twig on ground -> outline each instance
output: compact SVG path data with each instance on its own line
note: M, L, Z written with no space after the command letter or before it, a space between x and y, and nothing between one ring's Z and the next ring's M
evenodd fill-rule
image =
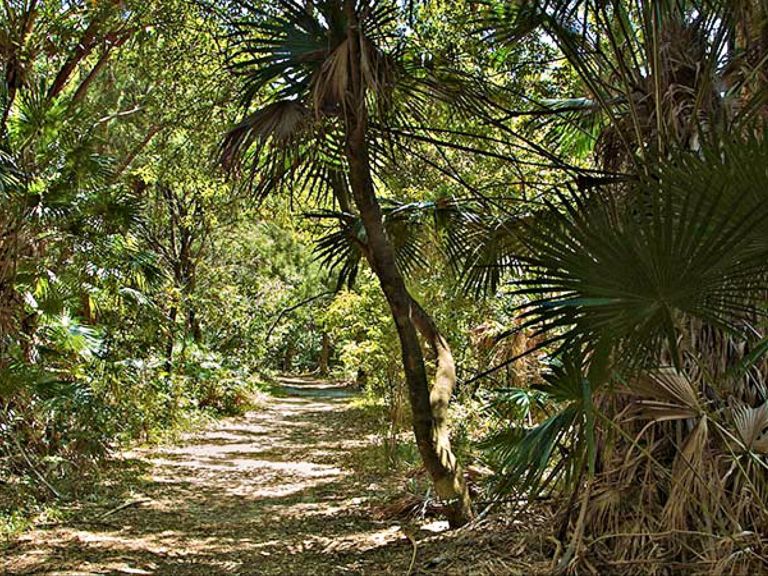
M125 502L122 504L104 513L95 519L98 521L100 521L120 511L133 506L137 506L151 501L151 498L140 498Z
M409 566L405 576L410 576L413 572L417 554L418 544L414 536L406 529L402 529L403 532L412 545L413 549L411 558Z
M33 463L21 445L16 437L12 434L12 438L17 449L22 456L29 468L39 480L57 499L61 499L61 494L49 483L45 477L37 468Z

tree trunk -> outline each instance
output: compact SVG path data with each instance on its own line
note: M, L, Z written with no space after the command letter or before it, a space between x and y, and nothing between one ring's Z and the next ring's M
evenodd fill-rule
M202 329L194 307L190 304L187 304L188 308L187 317L188 330L192 337L194 342L198 344L202 342Z
M471 519L472 514L471 502L462 471L452 451L450 441L450 423L448 411L449 404L456 384L456 370L452 352L446 340L440 333L433 319L420 305L417 301L412 300L411 305L412 317L415 327L431 347L436 359L436 370L435 379L430 392L430 406L432 411L434 444L440 458L444 461L443 465L453 471L452 487L458 499L456 506L464 515Z
M329 363L331 351L331 345L330 338L326 332L322 333L321 347L318 365L318 371L321 376L327 376L329 372Z
M367 389L368 381L368 377L367 373L364 369L359 367L356 374L355 381L355 385L357 389L362 391Z
M285 374L289 374L293 369L293 362L295 354L295 346L291 341L288 345L285 351L282 362L282 372Z
M169 336L166 344L165 361L165 370L169 377L173 369L173 354L174 350L175 328L176 318L177 320L178 309L176 305L172 305L170 309L168 317L169 327Z
M381 209L376 196L371 175L369 153L367 145L368 125L365 88L360 63L360 38L353 0L346 0L345 7L349 23L348 31L350 74L350 101L346 110L346 152L352 194L367 235L367 255L370 264L379 281L392 313L400 340L403 363L413 417L413 428L418 448L424 464L432 479L438 496L451 503L447 519L453 528L467 523L472 517L471 502L461 469L451 450L447 414L448 403L455 381L455 368L450 350L431 319L411 297L396 263L392 245L385 231ZM416 326L436 352L438 360L436 382L431 393Z
M53 100L62 92L69 82L73 74L81 62L89 56L97 44L96 39L101 24L94 18L89 24L83 33L82 37L73 51L65 61L61 67L48 91L47 100Z
M472 516L470 499L461 469L451 449L448 416L448 405L455 382L455 368L450 349L431 320L410 295L396 266L392 247L385 233L379 205L372 193L372 184L357 164L366 165L365 159L361 161L350 149L350 170L352 175L354 196L367 234L371 265L379 280L393 315L400 340L403 363L413 417L413 427L418 447L426 468L432 477L437 494L443 499L455 501L448 521L455 527L465 524ZM433 348L437 357L437 370L435 383L430 392L422 351L417 332L417 328ZM371 191L354 191L354 187L367 181Z
M81 289L80 298L81 296L81 307L82 319L85 324L90 325L95 325L95 316L91 304L91 300L90 293L85 290L86 289Z

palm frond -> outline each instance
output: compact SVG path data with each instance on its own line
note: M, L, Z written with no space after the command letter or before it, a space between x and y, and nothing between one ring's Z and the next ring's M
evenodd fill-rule
M326 210L306 214L311 218L334 222L332 231L318 240L316 244L316 256L326 266L339 272L339 286L352 283L356 276L360 260L364 258L367 241L365 230L359 217L341 212ZM427 249L428 240L425 228L424 207L419 204L402 204L391 202L383 207L384 225L393 247L397 266L405 276L411 276L419 269L426 269L428 265Z
M764 455L768 453L768 404L764 403L757 407L743 406L735 407L732 411L732 417L735 429L742 444L742 449L747 452L751 452Z
M219 155L223 165L231 170L242 161L244 154L250 153L258 160L266 147L272 144L291 153L304 140L311 125L311 112L300 102L293 100L277 100L248 115L238 124L227 132L221 146Z
M567 483L577 481L577 471L594 451L594 427L591 385L586 374L585 358L574 351L563 356L561 360L554 361L544 376L544 382L533 388L554 404L556 412L535 426L528 428L518 423L501 421L502 429L484 440L480 445L485 452L491 465L497 470L498 476L496 489L503 493L513 491L533 498L555 483L562 481Z
M666 150L684 147L694 148L714 133L748 126L766 103L766 86L755 82L759 64L744 28L759 29L760 15L752 14L754 21L746 25L739 3L682 1L657 3L650 0L606 5L592 0L535 0L528 2L505 2L487 0L478 22L480 28L501 43L513 44L532 34L545 32L577 73L583 86L585 99L591 100L602 115L598 152L607 168L630 164L637 168L650 157L663 156ZM578 121L560 134L574 136ZM754 57L745 58L741 46Z
M520 271L520 258L527 250L522 237L527 231L530 216L525 214L518 217L513 215L502 219L488 218L473 223L464 238L465 247L462 262L462 276L465 289L478 295L485 294L495 294L505 279Z
M557 100L545 100L540 103L550 114L546 115L538 114L532 123L531 129L546 130L545 140L554 150L558 150L563 157L573 157L585 160L594 151L599 139L607 132L606 118L597 102L588 98L570 98Z
M764 251L753 242L765 217L766 203L752 202L734 209L730 188L720 188L718 179L694 190L680 180L662 178L641 184L630 201L622 206L595 200L574 191L559 194L560 206L550 205L550 219L538 227L532 227L524 239L531 255L522 257L529 277L517 281L516 295L529 299L522 314L527 323L566 342L594 346L598 341L612 342L618 354L628 361L638 361L650 351L666 347L675 363L679 361L677 328L684 317L693 318L727 330L743 334L743 321L761 314L755 300L765 281L765 265L756 256ZM752 183L752 194L760 194L761 185Z
M670 420L682 420L701 417L704 413L704 403L700 397L694 384L683 374L671 368L666 368L644 373L637 381L633 381L629 388L631 394L640 396L642 398L637 404L642 417L658 422Z

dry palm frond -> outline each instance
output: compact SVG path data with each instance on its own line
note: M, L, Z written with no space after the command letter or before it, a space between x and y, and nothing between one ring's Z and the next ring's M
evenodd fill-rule
M384 52L366 37L361 35L360 42L360 62L362 79L366 86L368 92L375 99L377 110L382 118L387 116L393 104L392 98L397 78L397 66L394 58Z
M764 403L758 407L754 408L747 406L743 406L733 409L732 417L737 434L743 445L743 451L752 452L763 455L768 454L768 403Z
M416 518L420 516L431 516L439 513L442 509L442 505L436 500L430 499L429 496L418 496L412 493L408 492L400 496L394 498L388 502L377 507L373 512L374 517L379 520L408 520Z
M318 72L312 80L312 99L314 112L318 118L329 113L334 114L346 109L347 99L350 88L349 84L350 76L351 60L354 56L351 52L352 47L349 39L345 39L328 55Z
M513 388L523 388L540 381L541 363L536 354L526 354L537 346L538 340L534 338L531 330L520 329L514 332L511 336L499 339L499 336L508 332L509 327L496 322L489 321L470 329L470 340L473 352L477 357L479 365L498 365L504 363L506 366L504 384Z
M612 566L605 573L642 574L688 573L758 574L766 570L766 551L761 536L768 533L767 417L765 319L765 216L749 225L751 214L766 207L765 128L755 126L754 117L766 115L766 3L717 0L710 2L598 2L594 0L534 0L522 3L487 0L486 26L498 41L511 45L534 31L544 29L584 84L582 112L589 112L598 129L589 136L598 165L635 174L643 185L627 182L598 213L580 198L564 199L556 208L555 224L523 234L533 266L517 294L530 300L525 318L548 338L562 338L562 351L611 343L614 383L629 383L616 394L607 393L599 415L610 425L596 431L599 454L586 537L593 542L588 554ZM585 118L583 113L558 119L574 125ZM568 487L575 503L584 482ZM613 216L638 199L625 216ZM566 513L566 527L575 527Z
M642 375L631 385L631 393L643 397L638 402L639 411L643 417L658 422L670 420L682 420L699 417L704 413L700 397L691 381L684 375L672 368L665 368Z
M318 118L324 115L333 114L346 110L347 102L351 89L349 84L351 77L350 72L352 58L357 57L359 61L362 82L365 84L366 90L375 99L379 112L385 113L391 106L391 99L395 84L395 61L364 36L361 36L357 46L352 45L350 39L343 40L327 57L313 79L311 85L313 107Z
M672 466L671 489L663 514L664 525L670 529L688 529L687 514L694 514L698 511L708 510L718 483L716 474L711 474L707 460L707 451L709 444L709 429L707 417L703 417L694 425L693 429L685 440Z
M310 114L308 109L298 101L292 100L281 100L269 104L249 115L227 133L220 150L220 157L224 166L231 169L238 165L243 155L253 146L257 148L253 153L258 155L264 147L272 143L279 146L286 146L295 145L299 139L305 135L309 126Z

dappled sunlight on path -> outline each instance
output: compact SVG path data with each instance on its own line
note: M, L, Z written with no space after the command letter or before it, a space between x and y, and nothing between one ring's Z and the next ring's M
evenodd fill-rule
M184 437L177 445L151 450L135 450L124 455L127 463L147 469L139 491L124 498L132 504L115 512L114 508L81 509L64 525L38 529L22 538L0 563L0 574L74 574L229 575L265 575L404 574L410 561L410 545L396 524L375 522L369 513L370 499L379 494L381 478L353 467L372 448L371 425L352 405L347 390L330 384L299 379L285 380L286 397L270 399L265 407L240 419L228 419L197 434ZM378 556L387 546L387 559L384 564Z

